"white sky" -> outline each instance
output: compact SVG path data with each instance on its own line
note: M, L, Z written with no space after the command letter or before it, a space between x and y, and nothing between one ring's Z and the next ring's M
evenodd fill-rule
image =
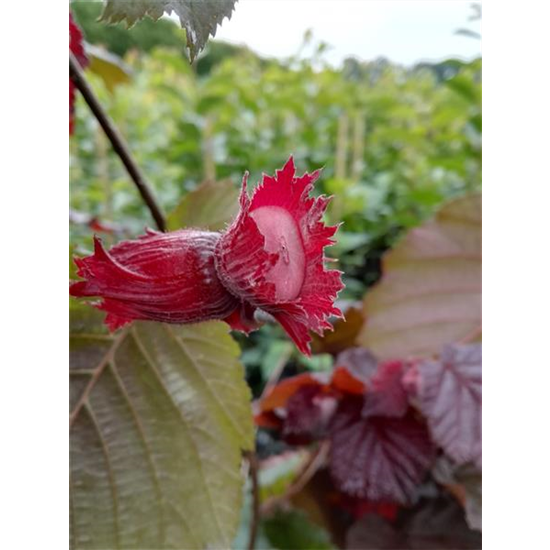
M325 54L329 61L338 65L346 56L354 56L364 60L370 60L382 56L399 63L409 64L424 60L438 60L452 56L470 60L481 53L481 41L471 38L454 34L456 29L464 27L480 33L482 23L467 21L473 12L470 0L238 0L231 20L225 19L215 37L235 43L244 43L259 53L270 56L283 57L297 52L307 28L312 29L314 40L327 42L332 48Z

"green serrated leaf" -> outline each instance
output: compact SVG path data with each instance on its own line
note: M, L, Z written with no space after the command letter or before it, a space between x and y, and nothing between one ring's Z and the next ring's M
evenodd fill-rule
M236 216L239 206L238 199L239 191L230 180L223 180L218 182L205 182L185 196L167 219L168 229L173 230L189 227L208 229L212 231L222 230Z
M243 378L243 369L237 358L239 350L223 323L211 322L180 327L151 323L137 323L113 335L108 335L101 325L102 313L73 304L71 314L71 368L70 372L71 426L70 504L72 548L228 548L236 532L242 498L243 478L240 472L241 450L253 448L253 433L249 390Z
M170 14L174 12L179 18L182 27L186 30L187 42L190 53L191 63L205 45L209 37L215 35L217 26L221 24L225 17L230 18L237 0L105 0L104 8L100 19L110 24L125 21L127 25L131 26L147 15L156 21L165 13Z

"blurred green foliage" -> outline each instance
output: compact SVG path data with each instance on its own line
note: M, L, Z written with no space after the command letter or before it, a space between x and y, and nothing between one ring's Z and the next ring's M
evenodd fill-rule
M433 65L425 63L412 68L399 67L384 60L365 63L349 58L340 70L329 66L324 59L325 44L315 45L307 35L309 57L299 53L285 60L263 59L247 49L211 42L197 64L190 66L180 47L170 48L161 40L152 50L145 40L139 49L125 49L124 61L132 68L133 80L110 91L96 74L86 73L101 101L126 138L141 168L149 179L162 206L170 213L187 193L205 180L230 179L237 188L244 172L248 169L252 185L260 180L262 172L273 173L293 154L299 172L325 167L315 192L335 195L326 217L330 223L344 222L338 234L338 244L328 251L345 273L346 288L340 298L357 301L380 275L380 257L406 229L429 217L444 200L479 188L481 179L481 59L468 63L453 59ZM70 151L71 209L123 227L122 236L136 235L153 222L115 154L80 96L77 100L77 124ZM288 373L331 368L331 357L315 357L309 362L284 345L287 341L279 327L268 325L248 339L239 336L251 385L257 394L278 361L286 361ZM90 249L92 228L71 224L71 240L78 250ZM105 34L134 32L89 21L83 26L88 41L97 27ZM168 21L162 21L178 32L183 32ZM82 6L74 6L78 16Z

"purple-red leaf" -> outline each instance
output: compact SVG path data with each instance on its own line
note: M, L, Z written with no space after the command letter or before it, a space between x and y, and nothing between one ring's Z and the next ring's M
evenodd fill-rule
M366 390L366 385L361 379L357 377L345 366L339 366L332 372L331 388L344 394L363 395Z
M364 516L351 527L347 533L346 550L476 550L481 548L481 534L470 530L464 520L463 512L457 502L450 497L441 497L436 499L421 499L413 509L401 511L396 522L390 523L379 516L371 513Z
M365 384L369 383L371 379L377 371L378 361L368 349L361 347L353 347L345 350L338 355L335 363L336 367L344 367L351 374Z
M421 409L427 419L433 438L453 460L460 464L471 461L480 467L481 461L482 438L481 429L482 384L482 351L481 344L471 344L469 345L451 345L444 348L439 360L420 362L417 367L419 375L418 396Z
M402 503L410 502L418 485L431 465L434 457L434 449L426 426L418 420L410 413L402 418L376 417L365 418L360 415L365 401L361 398L350 397L342 401L331 426L331 472L335 482L339 489L351 495L363 497L373 501L386 501Z
M286 407L286 417L284 422L282 436L294 443L298 440L305 443L325 436L327 426L337 406L337 402L335 397L323 391L320 386L306 385L298 389L295 394L290 397Z
M409 406L407 393L403 384L402 380L406 370L405 365L402 361L390 361L379 365L377 373L373 376L369 390L365 397L365 402L362 411L363 417L374 416L386 416L401 417L406 413Z
M269 412L275 409L285 407L288 401L300 388L310 386L321 389L325 382L321 380L319 376L313 375L309 373L305 373L281 381L275 386L267 392L266 396L261 400L260 407L260 412Z
M436 481L446 488L464 507L466 520L470 528L476 530L481 531L482 527L482 474L480 469L469 463L458 466L454 464L446 457L442 456L437 461L432 471L432 475Z

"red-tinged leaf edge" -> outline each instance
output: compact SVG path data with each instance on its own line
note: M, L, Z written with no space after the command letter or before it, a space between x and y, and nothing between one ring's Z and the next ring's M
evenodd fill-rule
M364 382L355 376L344 366L340 366L335 369L332 375L331 387L345 394L359 395L363 395L367 388Z
M290 397L295 394L298 389L305 386L313 386L321 388L326 384L318 377L308 373L299 375L285 379L272 388L266 396L260 401L260 411L264 413L272 411L277 408L285 407Z
M88 59L85 52L82 31L76 23L71 12L69 14L69 45L70 51L74 54L82 68L85 68L88 64ZM74 116L75 110L74 103L75 105L76 92L75 85L70 78L69 87L69 132L71 136L73 134L75 121Z

